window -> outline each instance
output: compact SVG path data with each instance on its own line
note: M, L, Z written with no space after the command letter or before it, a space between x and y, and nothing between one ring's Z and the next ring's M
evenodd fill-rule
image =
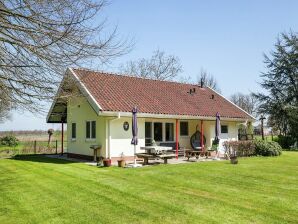
M188 130L188 122L182 121L180 123L180 136L188 136L189 135Z
M95 139L96 137L96 121L86 121L86 139Z
M159 141L159 142L163 141L162 128L162 124L163 123L158 122L154 123L154 139L155 141Z
M228 133L228 126L226 125L221 125L221 133L223 134Z
M166 137L165 141L174 141L174 124L172 123L166 123L166 131L165 129L166 133L165 132Z
M71 128L71 139L74 140L76 139L76 123L72 123Z
M152 123L150 122L145 122L145 144L146 146L151 145L152 139Z

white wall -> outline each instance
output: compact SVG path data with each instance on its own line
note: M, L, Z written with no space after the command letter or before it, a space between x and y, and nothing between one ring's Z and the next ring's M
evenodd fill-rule
M122 118L112 121L110 121L110 133L111 137L110 144L110 150L111 148L110 155L112 157L120 157L122 152L126 156L133 156L134 154L134 147L131 143L132 137L132 120L131 116L126 118ZM141 146L145 146L145 120L142 118L138 118L138 139L137 152L140 152L140 148ZM124 121L129 123L129 129L126 131L124 130L123 125Z

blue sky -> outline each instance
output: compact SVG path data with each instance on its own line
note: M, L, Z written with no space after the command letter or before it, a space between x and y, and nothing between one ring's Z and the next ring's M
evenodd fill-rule
M283 0L241 1L215 1L209 0L204 1L152 0L148 1L134 0L113 0L104 11L104 16L108 17L107 25L112 26L118 25L119 34L124 37L134 38L136 43L132 52L116 60L104 69L111 71L116 71L119 65L129 60L133 60L143 57L150 57L155 49L159 49L179 57L183 66L182 76L191 76L194 81L203 67L216 78L222 91L222 94L228 97L235 92L247 93L260 90L258 84L260 73L265 70L263 62L263 53L268 53L272 50L278 34L288 30L298 31L298 1ZM20 113L14 112L11 120L0 125L0 130L16 130L60 128L56 125L46 125L45 120L45 115L34 115L27 113Z

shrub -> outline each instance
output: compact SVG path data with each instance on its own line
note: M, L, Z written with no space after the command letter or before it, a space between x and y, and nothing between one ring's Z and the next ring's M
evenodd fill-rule
M293 137L289 136L285 136L279 135L278 138L273 139L273 141L278 142L281 147L285 149L288 149L295 144L295 139Z
M260 140L255 140L254 142L256 153L257 155L266 156L277 156L281 155L282 151L282 149L280 145L276 142L268 142Z
M254 141L227 141L223 143L223 145L226 151L229 155L246 156L250 156L255 155L255 146L253 142Z
M0 139L0 144L3 145L13 147L17 146L19 143L19 141L15 136L11 135L7 135L9 136L5 136L1 138Z

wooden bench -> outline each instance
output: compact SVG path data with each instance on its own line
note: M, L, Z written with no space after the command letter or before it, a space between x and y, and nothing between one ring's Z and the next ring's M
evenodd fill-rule
M164 164L167 164L167 160L170 159L174 158L177 156L174 154L161 154L163 155L158 155L155 157L160 158L164 160Z
M154 159L157 157L154 155L143 153L136 153L136 155L139 159L140 158L144 159L144 165L148 165L148 160L150 159Z
M152 159L159 158L164 160L164 164L167 164L167 160L170 159L175 158L175 154L160 154L156 155L152 154L141 153L137 153L136 155L139 159L140 158L144 159L144 165L148 165L149 159Z
M196 157L197 160L198 158L199 160L200 156L204 156L206 155L206 151L199 150L201 151L193 150L186 150L185 152L185 156L188 160L192 157Z

